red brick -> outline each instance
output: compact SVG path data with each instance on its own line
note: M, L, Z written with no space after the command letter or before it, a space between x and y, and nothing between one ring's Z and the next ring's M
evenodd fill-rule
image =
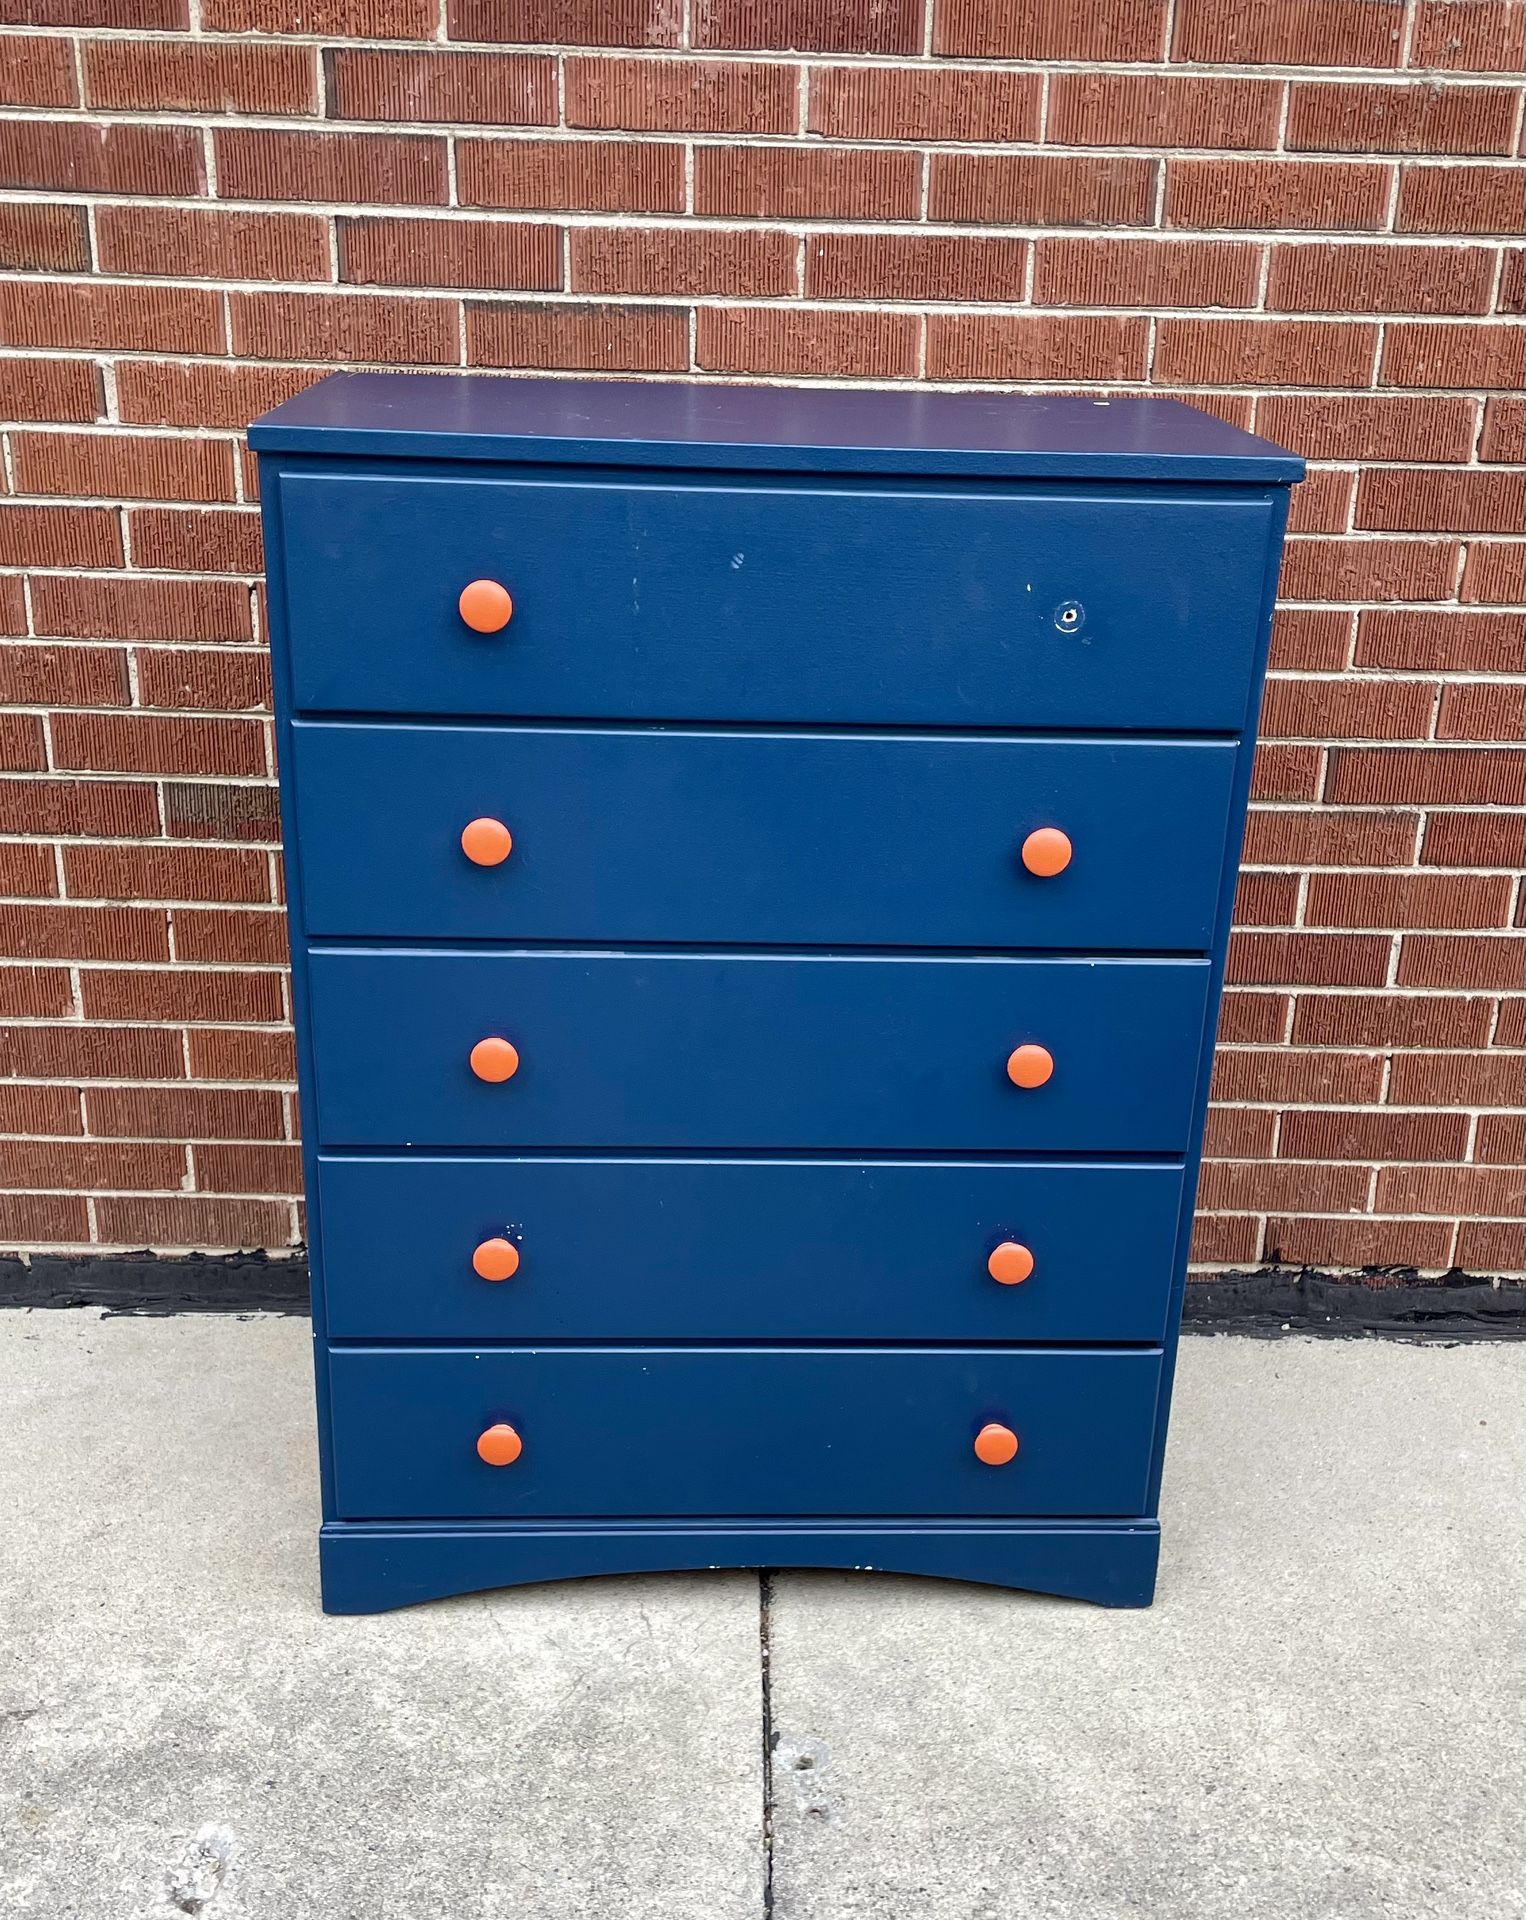
M1289 599L1351 601L1440 601L1450 598L1456 573L1457 549L1455 542L1370 539L1300 538L1290 542L1284 554L1279 591Z
M1523 433L1523 425L1526 421L1526 403L1517 397L1493 396L1486 402L1482 432L1478 448L1478 458L1485 462L1521 462L1526 456L1526 437Z
M1261 251L1256 245L1163 240L1059 237L1039 239L1036 246L1033 299L1044 306L1174 307L1249 307L1256 304Z
M1274 616L1270 661L1273 670L1303 669L1314 671L1336 671L1346 666L1350 656L1355 617L1347 611L1278 608Z
M1208 1159L1234 1159L1259 1160L1271 1157L1275 1137L1276 1115L1267 1110L1213 1107L1209 1110L1204 1140L1204 1153Z
M1261 873L1241 873L1234 905L1235 924L1240 927L1286 927L1291 925L1296 913L1299 885L1297 875Z
M192 1078L235 1081L267 1081L290 1083L295 1081L295 1047L290 1033L249 1028L190 1029L186 1037Z
M9 1077L29 1079L185 1079L184 1057L179 1034L158 1027L109 1027L70 1023L56 1026L25 1025L0 1030L0 1071ZM66 1184L44 1180L37 1184Z
M1509 154L1512 149L1517 97L1510 88L1447 87L1428 82L1381 86L1370 83L1324 83L1296 83L1291 87L1285 144L1293 151L1420 153L1472 155Z
M1387 328L1380 372L1381 383L1399 387L1494 388L1519 388L1523 375L1523 346L1526 336L1520 328L1504 324L1394 323Z
M1501 541L1469 542L1458 598L1466 605L1480 604L1517 605L1526 599L1526 546L1522 542Z
M186 907L176 909L173 916L177 958L211 964L284 965L288 958L287 918L283 910L206 909Z
M706 0L694 11L694 45L706 48L778 48L843 53L914 53L922 50L923 0L835 0L825 7L820 0ZM609 0L587 0L601 7Z
M1391 1106L1409 1107L1518 1108L1526 1080L1520 1058L1499 1049L1491 1053L1404 1053L1394 1056L1386 1102Z
M1526 688L1518 681L1507 683L1468 683L1444 687L1435 735L1440 740L1520 742L1526 735Z
M80 205L35 203L0 204L0 266L9 269L75 272L88 270L91 262L86 209Z
M339 219L340 280L369 285L547 290L561 287L561 232L556 226L518 223L356 217Z
M1355 486L1355 475L1342 470L1314 469L1293 489L1288 527L1291 532L1341 532L1347 528Z
M1405 1220L1346 1219L1277 1217L1267 1220L1265 1235L1266 1258L1277 1262L1321 1268L1412 1268L1439 1269L1447 1267L1451 1233L1450 1224Z
M705 308L697 314L696 360L700 367L715 371L904 377L915 374L920 320L908 314L752 308Z
M130 510L127 516L134 566L182 572L257 574L261 569L261 550L258 514L248 510L151 508Z
M157 1143L57 1140L6 1143L7 1173L14 1184L85 1192L123 1190L178 1190L188 1173L188 1157L185 1147ZM178 1048L178 1036L163 1035Z
M933 52L948 55L977 55L1030 60L1148 60L1160 57L1164 49L1167 11L1166 0L1110 0L1104 5L1076 5L1073 0L935 0Z
M205 189L200 132L192 128L93 123L69 119L35 119L0 122L0 187L91 193L197 195Z
M88 1242L90 1235L85 1199L78 1197L37 1194L0 1194L0 1237L12 1248L31 1243L64 1245Z
M104 206L97 211L97 242L102 270L140 275L191 275L202 278L316 280L329 278L329 253L326 225L318 216L173 208Z
M447 201L446 141L433 136L371 133L318 133L242 127L218 130L214 135L219 193L226 199L245 199L442 205Z
M1435 611L1367 610L1359 616L1355 665L1402 670L1504 672L1519 671L1523 655L1519 623L1504 615Z
M1148 346L1147 323L1143 317L972 316L933 314L927 320L927 374L933 378L977 380L1139 380L1144 374Z
M263 732L259 722L218 718L183 718L151 715L65 714L55 716L53 728L54 761L62 769L182 774L259 775L265 772Z
M812 69L807 126L811 132L838 139L873 139L1000 142L1033 141L1039 139L1043 78L1031 73L945 69L846 67Z
M277 367L181 364L127 360L117 365L117 394L122 419L128 423L237 428L323 376L309 367Z
M1476 403L1460 396L1270 395L1262 395L1257 404L1256 431L1313 459L1384 460L1467 460L1475 432Z
M1461 1160L1467 1142L1468 1120L1461 1114L1322 1109L1283 1115L1279 1139L1280 1159L1405 1163Z
M1518 871L1526 868L1526 823L1521 814L1491 809L1486 811L1453 813L1435 812L1428 816L1420 858L1424 866L1502 868Z
M1481 1224L1464 1222L1459 1229L1454 1264L1463 1271L1497 1275L1519 1275L1526 1267L1526 1230L1519 1223Z
M80 975L83 1009L86 1019L234 1023L247 1032L251 1023L275 1023L285 1016L280 974L272 972L204 970L186 965L182 963L167 969L88 969Z
M1391 943L1387 936L1253 932L1237 932L1230 938L1229 979L1241 985L1378 987L1386 982Z
M189 581L133 578L35 577L32 584L34 618L38 633L62 637L142 639L246 640L251 637L248 588L231 581Z
M694 209L698 214L742 217L912 219L918 212L921 166L919 157L911 150L728 146L697 148L694 157Z
M500 0L447 0L448 33L453 39L494 41L509 40L528 43L654 47L675 47L680 39L680 15L671 7L653 5L653 0L518 0L512 9L505 9Z
M86 101L93 108L152 112L236 112L267 115L312 113L317 109L316 62L312 48L292 46L155 41L124 39L86 42L83 49Z
M12 772L42 769L47 762L42 725L37 717L24 714L0 714L0 764Z
M63 852L67 890L72 898L107 900L253 902L270 899L267 860L263 853L241 848L213 848L171 844L150 846L99 845L67 846Z
M126 705L129 700L125 650L115 648L69 647L33 645L0 650L0 698L26 705L67 706Z
M1364 1205L1368 1183L1367 1170L1331 1163L1299 1164L1282 1162L1210 1162L1204 1166L1198 1193L1198 1208L1261 1212L1299 1208L1309 1212L1356 1210Z
M1344 243L1279 245L1273 248L1266 302L1268 308L1302 312L1487 314L1493 294L1495 263L1492 253L1484 248L1404 246Z
M928 218L958 222L1064 226L1112 226L1141 224L1149 219L1153 202L1157 163L1141 158L1024 154L1002 155L935 153L930 160Z
M1253 802L1314 800L1318 794L1324 756L1319 748L1286 746L1262 743L1256 748L1251 792Z
M6 0L6 20L25 25L56 27L74 26L134 29L138 31L184 28L189 24L189 0Z
M56 1086L0 1086L0 1133L77 1136L83 1132L80 1095L75 1089Z
M1234 0L1177 0L1171 51L1174 60L1217 63L1396 68L1400 63L1404 23L1403 8L1388 0Z
M167 919L163 910L52 905L0 909L7 952L20 959L107 960L152 960L169 958Z
M575 291L609 294L636 293L678 295L727 294L737 297L768 297L795 293L797 244L793 235L776 231L687 228L642 229L603 227L576 230L571 241L571 284Z
M1517 1169L1526 1163L1526 1115L1518 1113L1480 1115L1475 1138L1475 1159L1481 1163Z
M1377 1102L1382 1086L1384 1066L1382 1055L1319 1050L1304 1052L1281 1046L1261 1049L1228 1049L1218 1053L1215 1063L1212 1096L1215 1100L1278 1104L1365 1105Z
M1417 874L1397 873L1369 874L1349 873L1311 875L1304 910L1304 924L1313 927L1423 929L1503 927L1506 923L1512 885L1506 876Z
M1521 753L1492 748L1393 749L1343 747L1332 749L1326 799L1361 804L1522 805L1526 762Z
M1252 1218L1198 1213L1193 1220L1190 1257L1194 1264L1216 1266L1246 1266L1257 1260L1260 1239L1259 1222Z
M224 348L221 295L210 289L167 287L149 288L105 282L56 282L33 284L15 281L0 283L0 335L12 346L64 347L96 351L129 351L216 354Z
M1375 470L1363 473L1357 497L1356 526L1391 531L1514 531L1526 524L1526 485L1520 472L1450 471L1439 469Z
M231 1146L199 1145L191 1149L197 1189L207 1192L238 1193L301 1194L302 1172L299 1146L294 1144L248 1145Z
M1222 998L1218 1029L1218 1044L1249 1043L1271 1044L1283 1041L1288 1023L1289 996L1275 993L1229 992Z
M109 1198L96 1202L97 1227L102 1245L219 1249L283 1247L292 1240L288 1207L279 1201L178 1195L159 1198Z
M688 366L686 310L675 307L512 303L486 304L467 302L467 356L471 365L555 369L559 368L616 371L677 371Z
M268 654L262 649L220 649L213 651L184 649L142 650L138 652L139 704L143 707L227 712L270 711L271 701Z
M343 362L456 364L459 350L456 301L429 298L337 294L231 293L228 298L234 352L258 358Z
M227 785L169 781L164 786L165 832L172 837L274 843L279 840L279 821L275 788L268 785Z
M72 1011L72 993L68 970L64 968L9 965L0 968L0 1014L14 1018L35 1018L66 1015ZM0 1127L0 1131L16 1129ZM0 1088L0 1100L5 1096Z
M1453 167L1410 165L1402 169L1395 227L1401 233L1480 233L1514 235L1520 232L1522 219L1522 175L1518 169L1503 166Z
M389 39L429 38L434 32L438 18L436 0L202 0L202 24L207 31L237 33L304 34Z
M13 437L17 489L27 493L177 500L230 500L236 497L231 441L104 433L89 434L29 433Z
M53 422L90 422L98 418L104 410L99 372L90 361L9 358L0 362L0 416L8 420L33 420Z
M1435 691L1428 683L1409 681L1309 680L1273 679L1267 683L1263 705L1261 731L1263 738L1418 740L1428 736Z
M150 837L161 830L156 789L151 783L64 779L34 779L0 778L0 832L101 837Z
M1279 810L1254 809L1248 818L1243 857L1246 865L1365 867L1411 866L1421 817L1415 813L1377 813L1364 810Z
M1482 997L1371 994L1305 995L1297 999L1292 1036L1295 1045L1388 1048L1434 1047L1464 1048L1481 1046L1487 1037L1493 1003Z
M902 233L898 234L814 234L806 242L806 291L814 297L826 299L862 298L896 300L997 300L1009 302L1020 298L1025 276L1028 242L1009 238Z
M1519 315L1526 311L1526 248L1503 249L1500 284L1496 304L1496 312Z
M31 108L74 107L79 100L72 41L39 35L7 37L8 58L0 67L0 98L5 104Z
M1162 382L1315 386L1366 384L1372 362L1378 333L1373 325L1320 321L1165 319L1158 322L1154 376Z
M1411 66L1457 71L1490 72L1519 72L1526 58L1526 13L1521 0L1417 0L1409 57Z
M458 194L463 206L540 210L677 213L685 208L684 151L679 143L526 140L496 141L483 138L457 142Z
M13 899L39 900L58 897L60 892L52 848L40 843L0 842L0 894Z
M52 567L107 567L121 565L123 551L118 513L111 509L73 506L45 507L0 505L0 564Z
M783 134L796 132L799 115L799 71L785 64L678 60L630 60L571 58L565 64L566 124L573 127L669 132Z
M1071 72L1051 76L1046 138L1053 144L1169 148L1259 149L1276 146L1283 90L1279 81L1141 73Z
M549 57L515 54L340 48L326 53L331 118L388 122L442 122L499 126L554 125L558 117L556 61Z
M1172 158L1167 165L1165 220L1168 226L1216 229L1256 228L1378 231L1385 225L1391 169L1386 165L1265 159L1237 160Z
M1399 986L1438 988L1455 991L1492 988L1509 991L1519 989L1526 967L1526 941L1509 936L1482 937L1476 932L1465 935L1408 935L1402 940L1397 980Z

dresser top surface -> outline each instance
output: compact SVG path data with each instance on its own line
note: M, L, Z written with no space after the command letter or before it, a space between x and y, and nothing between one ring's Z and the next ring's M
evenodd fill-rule
M250 428L250 443L260 452L830 473L893 473L1000 479L1077 479L1286 484L1302 478L1304 462L1293 453L1176 400L1151 396L1103 398L899 388L878 390L505 377L501 375L352 373L331 375L265 415Z

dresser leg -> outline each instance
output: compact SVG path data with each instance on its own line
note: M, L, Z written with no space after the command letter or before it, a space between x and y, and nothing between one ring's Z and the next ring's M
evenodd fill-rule
M1159 1544L1158 1522L1144 1520L1099 1522L1069 1521L736 1522L480 1522L446 1523L329 1522L319 1531L323 1606L331 1615L387 1611L426 1600L515 1585L604 1574L756 1567L841 1569L929 1575L1084 1600L1110 1607L1145 1608L1153 1599Z

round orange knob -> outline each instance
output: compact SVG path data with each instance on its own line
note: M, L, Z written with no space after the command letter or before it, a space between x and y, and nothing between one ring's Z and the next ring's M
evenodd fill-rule
M461 590L458 601L460 616L467 626L480 633L497 633L508 625L513 609L512 597L500 583L480 578L471 582Z
M974 1441L974 1451L978 1459L985 1464L993 1466L1005 1465L1015 1458L1019 1450L1019 1440L1012 1430L1002 1424L993 1423L983 1426Z
M495 866L506 860L512 849L512 838L509 829L501 822L488 816L470 821L461 834L461 847L467 858L475 864L486 867Z
M1017 1047L1007 1058L1007 1075L1014 1085L1027 1089L1039 1088L1050 1079L1054 1070L1054 1060L1049 1051L1040 1045L1029 1043Z
M1016 1285L1026 1281L1034 1271L1035 1262L1033 1254L1025 1245L1012 1241L1005 1241L997 1246L989 1256L987 1266L991 1278L1001 1285Z
M1059 828L1047 827L1037 829L1027 835L1021 849L1022 863L1029 872L1040 877L1051 877L1063 871L1071 861L1073 850L1070 838Z
M487 1428L478 1438L476 1448L479 1457L490 1466L501 1467L513 1464L521 1456L523 1443L517 1431L507 1423L498 1423Z
M479 1277L489 1282L501 1282L510 1278L517 1272L521 1256L511 1242L502 1238L490 1238L477 1246L472 1257L472 1267Z
M491 1083L501 1083L513 1077L519 1066L519 1056L516 1048L507 1040L500 1037L488 1037L477 1042L471 1050L470 1059L471 1070L481 1080Z

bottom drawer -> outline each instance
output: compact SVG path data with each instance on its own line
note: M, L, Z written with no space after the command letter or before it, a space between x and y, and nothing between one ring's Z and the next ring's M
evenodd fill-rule
M331 1349L328 1358L337 1518L823 1515L1137 1515L1143 1513L1161 1365L1160 1351L884 1348L494 1348L445 1350L353 1347ZM498 1424L512 1428L522 1449L511 1465L489 1465L477 1453L478 1436ZM1007 1464L987 1465L974 1453L975 1438L987 1424L1007 1427L1019 1448Z

